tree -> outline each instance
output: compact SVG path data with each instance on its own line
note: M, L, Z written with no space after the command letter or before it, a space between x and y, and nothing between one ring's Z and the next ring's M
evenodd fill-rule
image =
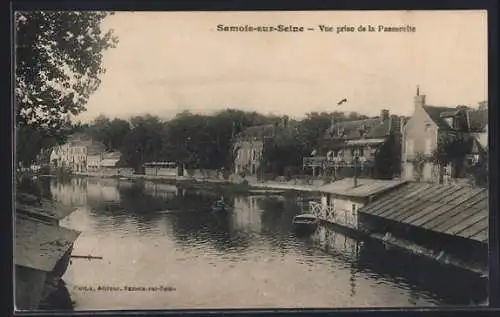
M442 170L444 166L451 164L453 165L453 172L452 177L456 177L462 174L463 164L468 151L467 146L467 140L462 133L441 133L438 138L438 143L430 158L431 161L438 166L440 182L443 174Z
M488 167L488 160L487 153L480 161L473 165L467 168L467 175L468 177L471 181L473 185L480 187L488 188L488 184L489 184L488 180L489 176Z
M398 142L393 134L377 149L375 156L374 168L375 178L382 179L392 179L396 175L400 173L401 152L398 146ZM416 165L416 169L419 173L419 177L423 177L423 167L426 161L425 155L418 154L417 158L418 162Z
M130 130L130 124L128 121L116 118L111 121L107 116L101 115L94 119L94 120L87 130L88 134L95 140L101 142L106 146L106 150L110 151L114 151L119 150L122 146L123 140Z
M41 152L40 149L48 149L64 141L66 138L64 134L57 134L52 136L49 134L45 134L34 126L21 124L16 127L16 157L17 161L25 165L31 164L36 160L37 156ZM69 126L65 128L69 130Z
M413 165L414 171L416 177L416 181L421 181L423 178L424 169L425 165L428 161L428 157L423 154L424 153L418 152L411 161L412 165Z
M149 115L137 116L130 119L131 130L124 136L121 149L123 162L141 172L143 162L159 160L162 147L162 139L164 136L164 124L158 117Z
M113 36L112 31L102 32L101 23L110 13L101 12L53 11L30 11L28 12L17 12L15 16L16 32L16 68L15 79L16 133L32 132L34 137L60 139L59 135L69 133L68 126L72 115L76 115L85 110L85 105L89 97L100 86L100 76L106 71L102 66L103 51L116 46L117 38ZM18 151L18 160L24 164L29 163L31 155L23 151ZM34 142L39 151L42 143Z

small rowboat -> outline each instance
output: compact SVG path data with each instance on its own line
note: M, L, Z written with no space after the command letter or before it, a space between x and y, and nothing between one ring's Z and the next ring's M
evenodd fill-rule
M212 211L217 212L227 212L231 210L231 207L224 202L222 201L216 201L212 206Z
M316 229L319 223L319 220L315 215L311 214L299 214L301 215L296 215L293 220L293 227L295 232L299 234L309 234L313 233Z

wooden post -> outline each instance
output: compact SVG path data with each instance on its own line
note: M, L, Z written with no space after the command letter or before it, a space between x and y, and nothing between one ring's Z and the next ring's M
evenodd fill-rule
M358 185L358 178L357 180L358 174L357 176L358 169L358 165L359 159L357 154L354 159L354 165L353 163L354 173L354 178L353 176L354 183L354 187L357 187Z

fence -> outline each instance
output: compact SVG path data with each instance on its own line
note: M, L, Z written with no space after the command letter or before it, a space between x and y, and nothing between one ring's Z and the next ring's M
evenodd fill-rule
M357 230L358 226L357 212L355 211L343 209L337 209L333 207L335 206L326 205L316 202L309 202L310 208L311 213L313 214L321 220L336 224Z

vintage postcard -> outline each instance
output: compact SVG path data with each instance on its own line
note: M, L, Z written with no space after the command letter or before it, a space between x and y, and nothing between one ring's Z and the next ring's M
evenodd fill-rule
M479 306L488 304L488 112L487 11L354 11L167 12L15 11L15 124L16 164L14 272L16 310L100 310L270 308L353 308Z

